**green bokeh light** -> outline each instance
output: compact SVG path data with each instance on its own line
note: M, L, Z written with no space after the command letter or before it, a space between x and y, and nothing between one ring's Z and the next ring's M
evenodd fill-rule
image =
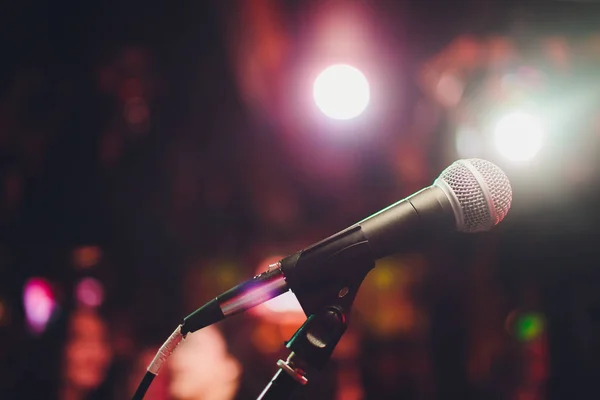
M523 314L518 316L514 327L514 332L518 340L523 341L530 341L540 336L543 332L545 328L545 324L543 316L539 314Z

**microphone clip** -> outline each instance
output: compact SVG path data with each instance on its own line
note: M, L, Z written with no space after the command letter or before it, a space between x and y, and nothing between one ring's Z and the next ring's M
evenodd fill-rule
M279 400L288 398L298 389L308 385L311 370L322 370L328 362L337 344L346 330L347 326L345 314L339 309L335 307L326 307L321 312L311 315L286 344L286 347L292 351L286 360L278 360L277 365L280 368L256 400Z
M372 252L358 225L345 231L312 247L287 258L281 261L281 266L289 286L296 296L308 318L285 345L291 352L288 358L277 362L279 369L272 379L259 396L257 400L284 399L291 397L294 391L307 385L312 374L323 369L329 361L336 346L346 330L349 313L359 287L366 275L374 266ZM326 279L314 279L315 275L327 274ZM315 282L327 282L321 284Z
M360 286L369 271L375 267L374 257L369 244L360 226L356 225L343 231L308 248L283 259L280 263L281 270L285 276L287 284L295 295L307 316L320 312L327 307L338 307L343 313L348 314Z

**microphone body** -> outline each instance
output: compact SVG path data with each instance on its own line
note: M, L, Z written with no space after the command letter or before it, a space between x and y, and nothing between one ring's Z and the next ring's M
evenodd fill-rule
M449 199L441 189L434 186L430 186L323 240L305 249L293 254L270 266L267 271L223 293L184 319L183 329L187 332L192 332L263 303L291 289L295 292L309 290L317 293L325 285L345 279L336 269L326 268L325 264L333 257L352 250L360 245L372 261L395 253L413 250L426 240L426 236L451 231L456 222Z
M289 256L270 266L267 271L227 291L186 317L182 325L182 334L195 331L265 302L291 289L296 294L303 293L305 299L315 296L334 285L339 286L347 282L350 286L359 284L377 259L399 252L413 251L434 236L451 231L475 232L488 230L502 220L510 207L512 192L509 181L500 168L485 160L472 159L457 161L447 168L432 185L309 247ZM356 271L339 267L358 263L368 269ZM306 314L314 312L309 301L301 304ZM359 287L350 287L353 296ZM357 274L361 274L359 280L353 279Z

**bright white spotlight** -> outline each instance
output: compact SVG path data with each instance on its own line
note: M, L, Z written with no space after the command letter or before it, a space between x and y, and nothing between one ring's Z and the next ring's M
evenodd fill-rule
M324 114L333 119L340 120L345 120L354 118L360 115L366 108L370 99L370 94L369 85L367 80L360 70L348 65L338 64L327 68L315 79L313 90L314 99L318 107Z
M494 132L494 138L496 146L501 155L513 161L520 162L526 161L531 159L537 154L541 147L544 134L542 122L536 117L530 114L523 112L515 112L506 115L497 122Z

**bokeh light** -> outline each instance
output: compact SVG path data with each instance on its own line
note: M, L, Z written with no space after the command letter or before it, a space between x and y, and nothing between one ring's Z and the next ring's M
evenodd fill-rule
M27 324L30 331L35 334L39 334L44 331L56 308L56 303L54 294L48 281L42 278L35 277L28 280L24 285L23 300Z
M540 119L533 115L525 112L518 112L508 113L497 121L494 131L494 141L498 151L502 156L512 161L521 162L531 160L541 149L544 132L543 125Z
M104 290L102 284L96 279L91 277L87 277L82 279L77 285L75 290L77 301L82 304L88 307L97 307L101 305L104 299Z
M272 299L252 309L251 313L256 316L275 322L284 323L291 323L303 320L305 316L301 306L296 297L292 291L288 291L283 294ZM269 256L260 263L256 270L256 274L259 274L265 271L269 265L277 262L283 258L282 256Z
M544 329L544 322L541 316L534 314L526 314L521 316L517 319L515 327L515 333L518 339L522 341L529 341L534 339L540 336Z
M319 109L327 116L333 119L340 120L346 120L354 118L363 113L367 106L370 100L370 93L369 84L366 78L360 70L349 65L343 64L337 64L327 68L315 79L313 90L314 99Z
M464 90L464 83L454 74L449 71L445 71L441 76L436 86L436 92L435 92L437 100L445 107L456 107L461 100Z
M76 269L88 269L93 267L99 263L101 259L102 255L101 249L97 246L83 246L76 248L73 252L73 263Z
M7 325L9 320L8 309L8 308L5 301L1 299L0 300L0 326Z
M545 329L545 320L542 314L531 312L522 312L515 310L508 315L506 319L506 329L518 340L522 342L528 342L536 339L544 333Z
M457 154L461 158L465 158L480 157L483 153L484 149L484 145L482 142L482 136L474 129L467 126L462 126L457 129L455 141Z

